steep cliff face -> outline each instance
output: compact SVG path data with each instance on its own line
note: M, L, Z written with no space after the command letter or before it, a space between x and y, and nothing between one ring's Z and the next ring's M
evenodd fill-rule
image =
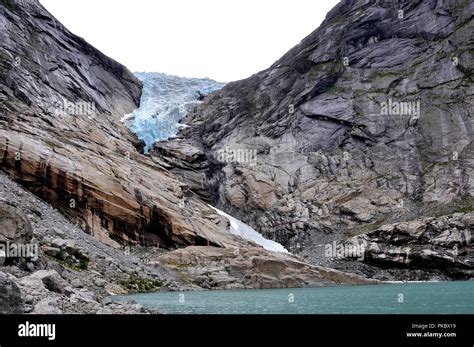
M269 68L247 79L231 83L209 97L185 122L190 128L183 130L176 141L155 145L154 156L179 167L172 171L184 178L191 177L190 185L227 212L234 214L253 227L314 263L338 265L323 254L326 244L378 229L381 225L430 216L472 211L474 207L474 152L472 123L474 50L472 1L446 1L428 0L406 1L344 0L331 11L321 26ZM201 153L198 159L189 160L187 153ZM465 251L472 254L473 250L470 242Z
M218 217L213 210L193 197L184 184L138 152L144 146L119 120L137 107L141 93L141 83L123 66L102 54L83 40L68 31L36 1L3 0L0 9L2 31L0 71L2 77L0 115L0 139L1 169L22 184L72 218L85 230L104 242L117 245L116 241L127 244L158 245L168 248L180 246L206 244L217 245L234 244L226 235L226 221Z
M135 109L141 97L141 82L125 67L101 53L81 38L68 31L36 1L24 1L2 0L1 17L2 53L1 57L2 89L2 112L13 111L20 112L22 106L37 107L47 114L49 107L60 106L63 99L73 103L79 101L92 103L97 113L110 115L110 122ZM123 136L130 136L129 132L124 132Z
M10 295L18 296L11 284L19 284L22 298L34 291L35 300L26 306L28 311L41 298L60 300L65 312L96 312L99 307L93 302L84 309L69 305L69 298L61 292L59 297L43 286L38 285L41 278L52 277L63 287L74 286L79 276L91 283L90 289L100 297L117 291L96 288L123 286L123 276L129 276L126 289L151 290L148 284L171 279L167 271L162 271L163 267L171 269L175 277L184 278L190 284L216 283L215 287L234 286L242 281L241 276L259 277L259 268L252 268L253 263L263 263L267 274L265 287L279 287L281 280L300 286L348 283L370 283L365 278L308 265L291 255L270 252L231 233L228 221L194 194L190 187L168 170L173 167L158 158L143 155L143 144L121 122L122 117L136 109L141 93L141 83L123 66L107 57L67 30L36 1L1 0L0 13L1 34L0 85L0 169L9 176L1 182L0 202L8 210L21 211L32 224L32 238L42 243L40 257L44 262L32 263L27 259L16 266L0 268L10 275L2 279L0 286L10 288L1 299ZM114 247L121 245L148 246L144 251L152 254L145 267L134 257L78 234L78 226L98 240ZM81 257L75 248L67 245L75 240L80 243L79 248L90 250L89 266L91 270L82 274L68 268L62 256L67 253L67 260L80 262ZM11 178L71 219L75 226L50 217L51 211L13 183ZM60 273L44 271L28 276L31 271L60 268ZM160 259L163 253L154 246L167 250L179 248ZM246 258L232 261L239 250L246 254ZM259 286L258 280L243 283L248 288ZM210 271L213 265L223 266L219 272ZM207 267L208 275L194 269ZM0 230L0 235L11 237L6 230ZM108 271L113 263L121 269ZM55 239L62 235L72 240ZM121 271L126 263L127 271ZM140 286L135 282L138 275Z

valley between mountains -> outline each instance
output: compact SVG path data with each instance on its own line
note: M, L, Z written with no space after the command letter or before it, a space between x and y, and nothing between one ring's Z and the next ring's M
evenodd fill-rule
M472 1L400 0L403 16L390 2L371 0L343 0L329 13L322 25L266 70L227 85L157 74L135 74L63 27L38 1L1 0L0 95L0 244L36 244L38 257L4 257L0 270L0 313L156 313L135 303L111 302L110 295L167 290L172 291L310 287L380 283L384 281L468 280L473 278L474 180L474 155L472 129L474 38ZM165 118L150 119L142 112L151 91L161 93ZM342 248L363 247L363 257L328 255L328 245ZM174 90L179 91L183 110L171 103ZM275 244L289 252L274 252ZM154 123L167 126L156 130ZM380 108L391 104L387 113Z

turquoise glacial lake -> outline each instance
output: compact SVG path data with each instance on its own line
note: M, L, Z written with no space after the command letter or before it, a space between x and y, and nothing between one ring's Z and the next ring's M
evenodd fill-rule
M438 282L410 283L312 288L213 291L171 292L162 292L111 297L115 301L123 301L134 300L145 307L157 309L164 314L474 314L474 281L455 281L453 282Z

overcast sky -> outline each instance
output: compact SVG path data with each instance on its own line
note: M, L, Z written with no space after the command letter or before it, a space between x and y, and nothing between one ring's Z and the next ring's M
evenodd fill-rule
M319 26L329 10L337 4L339 0L136 0L39 0L49 11L72 32L82 37L104 53L127 66L132 71L162 72L187 77L208 77L224 82L245 78L269 66Z

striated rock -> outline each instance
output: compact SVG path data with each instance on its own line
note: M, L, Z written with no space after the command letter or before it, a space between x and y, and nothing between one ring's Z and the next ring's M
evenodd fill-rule
M474 246L472 240L472 234L474 230L474 213L458 214L420 219L407 222L385 225L374 231L353 237L349 242L365 245L365 253L364 262L384 267L406 268L416 270L435 271L441 276L454 279L470 279L474 274ZM415 274L411 279L418 279Z
M229 249L210 247L188 247L160 256L158 260L160 264L176 271L193 283L201 287L211 289L242 289L304 287L314 287L344 284L363 284L378 283L360 276L307 264L293 256L282 253L269 252L260 248L252 247Z
M121 123L121 118L136 108L141 94L141 83L123 66L102 54L87 43L67 30L36 1L21 2L13 1L10 6L1 6L2 38L0 68L1 79L0 128L0 169L74 220L81 228L99 240L116 247L120 244L136 244L169 248L191 245L215 245L236 244L235 240L227 236L225 220L219 219L211 209L192 194L188 193L189 188L178 180L163 167L141 154L137 138Z
M186 142L174 141L155 142L152 151L152 160L168 169L178 177L182 177L189 189L196 193L202 198L207 201L211 200L209 185L207 178L207 173L210 168L206 154L198 148L193 146Z
M269 68L247 79L227 84L223 89L210 95L183 123L188 126L179 133L178 138L167 143L165 152L159 146L150 154L170 163L187 159L184 148L192 146L205 154L208 168L205 183L215 206L237 217L257 230L313 263L331 265L324 255L324 244L376 229L382 225L416 219L420 217L472 211L474 207L474 152L472 120L472 72L472 5L467 1L398 1L396 6L389 1L366 1L346 0L340 2L327 16L321 26ZM219 157L223 150L247 153L237 159ZM188 182L186 170L174 171L184 182Z

